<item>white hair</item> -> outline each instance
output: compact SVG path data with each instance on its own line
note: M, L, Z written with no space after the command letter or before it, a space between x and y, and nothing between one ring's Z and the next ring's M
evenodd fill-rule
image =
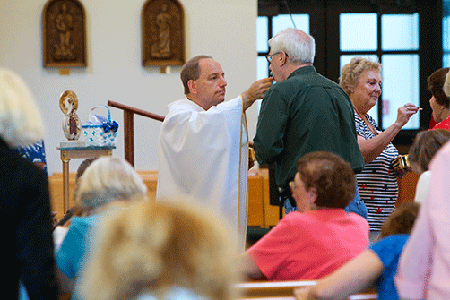
M44 130L40 113L38 108L26 84L19 75L7 69L0 68L0 135L4 141L13 147L24 146L34 143L43 139L44 135Z
M281 50L285 52L289 57L292 62L298 64L313 64L315 55L315 41L313 37L300 30L292 28L288 28L279 32L268 41L269 46L272 50L272 53L275 54Z
M143 196L147 196L147 188L139 175L135 170L125 159L113 156L105 156L97 159L88 166L79 180L75 197L75 202L84 212L88 212L113 201L127 201L134 197Z

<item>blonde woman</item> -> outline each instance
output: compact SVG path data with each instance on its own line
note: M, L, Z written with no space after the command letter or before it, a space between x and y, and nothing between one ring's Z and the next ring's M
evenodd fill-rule
M80 281L80 292L83 299L213 299L223 300L236 298L231 285L239 280L235 256L237 249L234 240L222 219L201 208L201 203L178 201L147 203L136 205L129 209L118 212L102 223L98 245L86 265L86 271Z
M84 216L72 218L71 224L62 244L56 255L57 271L58 279L60 280L61 292L66 293L72 293L74 289L75 280L79 275L82 270L84 260L89 254L91 246L91 241L96 240L91 234L91 230L98 223L101 218L115 210L128 207L130 203L137 199L146 199L147 189L143 182L142 178L138 175L132 166L122 158L114 157L101 157L93 162L84 172L80 178L77 187L75 198L76 205L82 210Z
M54 271L54 247L52 237L52 219L50 209L47 175L34 164L20 155L15 148L30 145L43 139L44 133L39 110L25 82L15 73L9 70L0 68L0 175L1 185L0 194L2 227L5 231L3 237L4 246L3 259L9 264L8 275L2 279L2 298L7 299L17 299L20 281L31 299L57 299L57 289Z
M368 210L368 220L370 227L370 241L375 241L384 222L395 209L394 205L398 196L397 175L401 176L406 173L397 174L393 167L392 161L397 158L399 154L392 141L402 128L419 109L415 105L408 103L397 109L397 120L384 131L380 130L375 120L368 113L371 108L375 106L381 94L381 64L361 57L355 57L342 68L342 75L340 79L340 85L349 96L354 108L354 115L358 144L366 165L357 176L360 197L366 205Z

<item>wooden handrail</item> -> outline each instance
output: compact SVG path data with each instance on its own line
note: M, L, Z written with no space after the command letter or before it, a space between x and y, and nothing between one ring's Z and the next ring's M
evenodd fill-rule
M236 284L234 287L238 289L240 292L242 299L259 298L269 298L273 297L290 299L293 298L293 292L295 288L302 287L311 287L316 285L316 280L305 280L283 281L276 281L258 280L256 281L249 281ZM377 294L375 288L371 287L367 291L350 296L348 299L352 300L371 299L377 299Z
M141 109L129 106L110 100L108 100L108 106L118 108L124 110L124 122L125 158L133 167L134 165L134 115L136 114L141 116L148 117L152 119L160 121L164 121L164 116L157 115Z
M108 106L113 107L119 108L124 110L125 111L129 111L135 114L142 116L151 118L155 120L162 121L160 122L164 121L164 116L157 115L141 109L129 106L110 100L108 100Z

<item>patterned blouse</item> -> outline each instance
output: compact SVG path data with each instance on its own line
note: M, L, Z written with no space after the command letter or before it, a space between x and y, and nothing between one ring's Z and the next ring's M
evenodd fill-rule
M45 149L44 141L42 140L28 146L20 147L18 148L19 154L23 157L31 161L32 162L41 162L45 163L44 171L48 172L47 169L47 165Z
M398 185L396 175L394 171L392 162L398 155L398 151L391 142L378 157L364 167L360 174L357 175L360 196L367 206L368 212L368 220L371 230L379 231L387 217L392 213L395 208L394 206L398 196ZM367 140L377 136L370 131L368 125L355 113L356 133ZM366 115L367 119L373 126L379 132L376 122L372 117Z

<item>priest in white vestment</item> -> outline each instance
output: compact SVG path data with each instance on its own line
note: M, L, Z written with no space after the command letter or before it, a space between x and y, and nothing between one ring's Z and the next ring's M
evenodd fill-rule
M223 216L229 223L231 229L239 235L238 243L240 250L244 250L246 241L248 197L247 184L248 156L248 143L245 110L253 104L255 100L264 97L264 92L269 89L272 83L272 78L267 78L254 82L250 88L235 99L224 102L226 83L221 65L208 56L196 56L187 62L183 68L180 75L185 89L186 99L177 100L169 105L169 111L161 127L158 151L158 157L159 163L158 172L157 199L182 200L191 198L204 204Z

